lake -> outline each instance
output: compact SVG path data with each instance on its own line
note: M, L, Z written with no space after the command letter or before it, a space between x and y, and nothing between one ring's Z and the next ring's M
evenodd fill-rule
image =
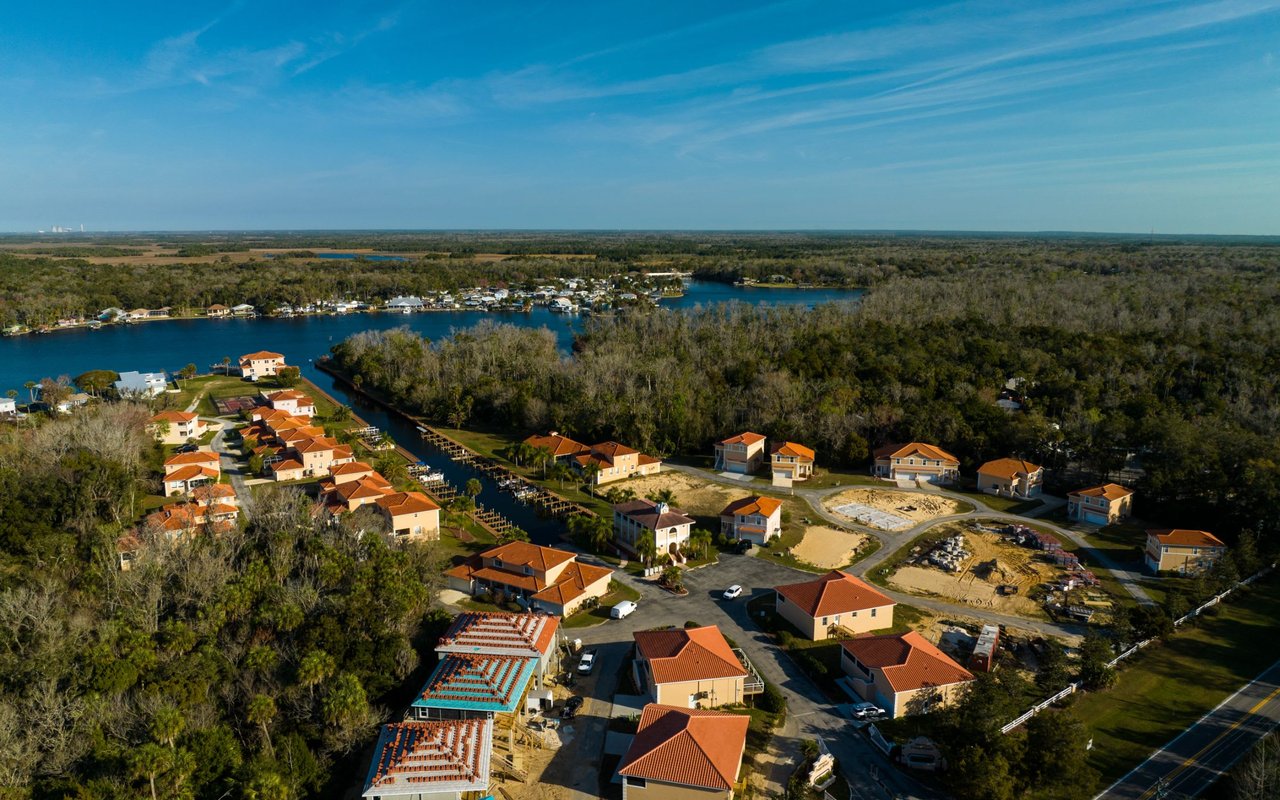
M368 422L390 433L396 441L427 463L443 470L449 482L461 488L471 476L480 478L484 489L477 501L496 510L530 533L535 543L554 543L564 528L558 521L539 518L532 509L499 490L493 481L425 446L412 424L356 396L314 366L314 359L326 354L331 346L360 331L405 326L435 341L488 318L529 328L548 328L554 332L566 353L582 323L582 317L555 313L538 306L529 312L435 311L410 314L370 313L282 318L164 320L126 325L105 326L99 330L77 329L0 339L0 391L18 389L20 402L26 402L25 381L64 375L72 377L93 369L175 372L191 362L203 373L224 358L260 350L280 352L310 380L352 408ZM693 281L683 297L662 300L664 308L683 309L731 301L759 304L815 304L855 300L863 294L856 290L748 288L712 282Z

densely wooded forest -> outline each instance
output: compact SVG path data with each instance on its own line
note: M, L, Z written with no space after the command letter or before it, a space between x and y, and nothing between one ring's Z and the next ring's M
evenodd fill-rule
M131 404L98 406L36 428L0 430L0 796L8 798L252 798L266 800L340 795L363 771L376 724L405 697L383 698L425 676L426 659L444 621L429 610L440 568L429 547L391 548L380 536L355 536L357 518L336 529L316 520L304 495L284 491L259 494L249 528L178 544L152 539L128 572L117 569L115 539L135 518L159 458L144 427L148 412Z
M430 343L406 331L359 334L333 348L336 365L415 411L450 425L502 425L524 430L559 429L586 441L613 438L662 455L709 451L713 440L746 429L809 443L827 465L862 465L875 445L912 439L934 442L958 454L970 475L983 460L1013 454L1047 465L1061 481L1082 482L1116 476L1123 467L1140 469L1138 511L1146 519L1224 532L1250 528L1273 535L1280 526L1280 349L1280 272L1272 266L1220 262L1203 254L1189 262L1113 264L1105 269L1069 268L1056 264L972 267L923 276L899 275L876 285L860 306L832 305L815 309L720 307L693 313L657 312L592 318L570 358L557 351L552 335L490 323L447 341ZM1020 379L1027 410L1011 414L996 405L999 391L1010 378Z

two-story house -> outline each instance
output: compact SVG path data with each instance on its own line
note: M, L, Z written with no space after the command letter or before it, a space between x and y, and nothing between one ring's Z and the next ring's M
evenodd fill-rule
M1226 544L1209 532L1197 530L1179 529L1164 529L1146 531L1145 564L1153 573L1172 572L1187 574L1199 572L1210 567L1226 553Z
M959 477L959 462L956 457L936 446L924 443L914 442L905 445L891 444L875 450L872 472L875 476L891 480L920 481L937 484L950 484Z
M813 472L816 454L813 449L800 444L785 441L773 445L770 449L770 460L771 472L775 483L786 485L811 478Z
M570 463L575 465L581 472L595 472L590 479L596 486L626 478L657 474L661 468L661 461L622 444L610 441L593 445L585 452L575 455Z
M554 430L546 435L534 435L525 439L524 443L533 448L543 450L550 454L551 460L558 462L569 462L575 457L590 450L587 446L560 434Z
M193 452L174 455L165 461L163 466L164 472L163 482L165 495L170 496L188 493L205 484L217 482L220 476L220 459L218 454L205 450L198 450Z
M812 640L824 640L842 630L857 634L893 627L894 601L861 579L839 570L834 570L815 580L775 587L775 610L804 636Z
M560 649L557 645L561 619L557 616L520 613L482 612L464 612L456 617L452 625L440 639L435 649L438 654L469 654L518 656L536 660L535 678L539 686L554 676L560 662Z
M527 606L562 616L572 615L591 597L601 598L607 593L613 570L579 562L574 553L524 542L514 541L484 551L444 572L448 587L474 595L486 592L499 592L517 599Z
M974 678L972 674L915 631L903 634L869 635L841 641L841 667L858 695L882 708L893 718L929 712L955 702Z
M205 433L208 426L197 414L188 412L171 410L158 413L149 419L148 428L161 443L175 445L183 444L192 439L197 439Z
M618 772L623 784L622 800L733 800L736 791L744 789L740 775L750 718L744 715L655 704L647 704L642 711L636 735L619 763Z
M760 496L752 496L739 499L726 506L720 513L721 529L722 535L741 540L745 539L762 546L770 539L782 535L782 522L781 517L782 501L773 498Z
M1106 525L1128 518L1131 514L1133 494L1132 490L1113 482L1094 487L1075 491L1068 494L1067 515L1069 519L1097 525Z
M656 552L678 555L679 550L688 543L695 520L678 509L671 508L668 504L641 499L613 505L613 519L616 543L635 554L637 541L647 532L653 533Z
M762 467L766 454L766 436L752 432L745 432L715 443L714 448L714 470L739 474L754 474Z
M267 393L263 393L263 399L274 410L282 410L292 415L310 418L316 415L314 399L299 391L290 389Z
M274 377L280 368L286 366L283 354L266 351L259 351L243 355L239 359L239 366L242 376L250 380L255 381L265 377Z
M411 539L438 540L440 533L440 507L422 492L412 491L389 493L376 498L373 503L388 523L392 534L398 538Z
M984 463L978 470L977 489L982 492L1005 497L1032 498L1041 495L1044 473L1043 467L1021 459L1003 458Z
M746 695L749 672L716 626L693 628L633 632L636 654L633 664L635 683L653 702L685 708L709 708L742 703Z
M476 800L490 794L492 746L494 720L487 718L413 720L387 724L381 727L361 796L367 800Z

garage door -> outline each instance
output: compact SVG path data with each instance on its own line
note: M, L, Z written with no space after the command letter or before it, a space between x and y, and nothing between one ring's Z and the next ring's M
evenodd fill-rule
M1108 524L1109 520L1106 515L1095 513L1097 512L1086 511L1084 515L1084 521L1091 524L1104 525Z

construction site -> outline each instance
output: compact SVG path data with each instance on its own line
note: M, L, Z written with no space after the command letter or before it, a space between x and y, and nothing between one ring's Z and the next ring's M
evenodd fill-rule
M828 511L856 523L888 532L901 532L912 528L924 522L972 510L972 506L945 496L915 492L906 492L877 489L849 489L826 499L823 504Z

